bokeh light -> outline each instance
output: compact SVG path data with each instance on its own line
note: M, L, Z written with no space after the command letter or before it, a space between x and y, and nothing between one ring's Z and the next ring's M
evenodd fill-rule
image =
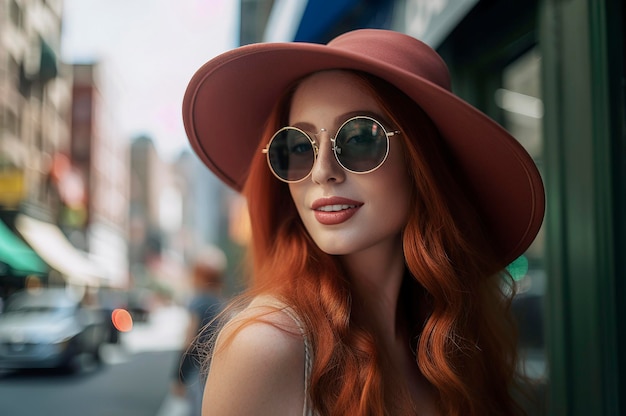
M518 281L525 277L528 272L529 264L527 257L523 255L514 260L508 267L507 265L507 270L515 281Z
M132 318L130 314L127 310L123 309L114 309L111 316L112 322L116 329L122 332L127 332L131 330L133 326L133 322Z

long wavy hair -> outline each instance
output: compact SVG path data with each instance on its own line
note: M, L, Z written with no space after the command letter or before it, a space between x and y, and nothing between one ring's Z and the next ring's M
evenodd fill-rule
M500 263L461 175L431 121L413 101L396 88L373 76L356 72L360 81L377 99L388 119L403 132L400 136L414 190L411 199L412 210L402 234L406 270L398 305L399 322L405 322L413 340L412 346L419 369L432 386L441 414L458 416L523 414L510 393L516 384L516 330L509 308L513 294L512 281ZM410 397L392 392L386 381L384 360L367 322L361 322L351 311L350 277L346 275L337 258L321 251L309 236L299 217L287 186L272 175L261 152L273 133L288 122L289 107L297 82L285 94L274 110L266 125L242 193L247 200L252 232L249 260L251 278L245 299L268 293L288 304L301 317L313 350L312 373L308 392L311 403L320 415L391 415L399 400L407 402L400 408L410 408Z

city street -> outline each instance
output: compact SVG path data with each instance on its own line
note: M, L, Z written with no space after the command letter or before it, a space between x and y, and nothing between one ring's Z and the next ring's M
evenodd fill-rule
M50 371L34 371L0 374L0 413L4 416L25 416L40 415L65 416L155 416L168 392L171 374L177 360L187 316L181 308L168 307L154 311L147 323L137 323L131 332L123 334L119 345L105 345L102 354L105 364L99 368L87 364L79 374L66 374Z

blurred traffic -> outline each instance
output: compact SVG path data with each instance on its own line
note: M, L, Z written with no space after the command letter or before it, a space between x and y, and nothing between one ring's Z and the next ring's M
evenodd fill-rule
M172 371L177 364L188 317L184 308L172 305L156 308L146 322L136 323L131 331L119 333L119 338L116 343L108 342L100 345L100 363L96 363L89 356L83 356L71 371L64 368L9 370L0 370L0 403L3 415L22 416L45 414L72 416L98 415L135 416L153 416L159 413L168 394Z
M106 323L107 318L103 312L83 304L78 297L61 288L45 288L15 293L8 300L4 311L0 318L0 368L40 368L75 367L77 358L86 353L96 362L100 361L99 347L110 338L111 329Z

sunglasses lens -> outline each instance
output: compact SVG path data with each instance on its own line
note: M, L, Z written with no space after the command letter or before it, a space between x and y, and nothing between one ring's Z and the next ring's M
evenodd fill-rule
M372 119L364 117L360 117L349 120L341 127L336 138L337 157L341 164L347 169L354 172L364 173L375 169L383 163L388 153L388 138L384 129L379 123Z
M299 130L287 127L282 129L276 133L272 140L268 150L268 158L270 166L276 176L286 181L291 182L302 180L309 174L313 166L315 159L314 150L311 142L307 136Z

